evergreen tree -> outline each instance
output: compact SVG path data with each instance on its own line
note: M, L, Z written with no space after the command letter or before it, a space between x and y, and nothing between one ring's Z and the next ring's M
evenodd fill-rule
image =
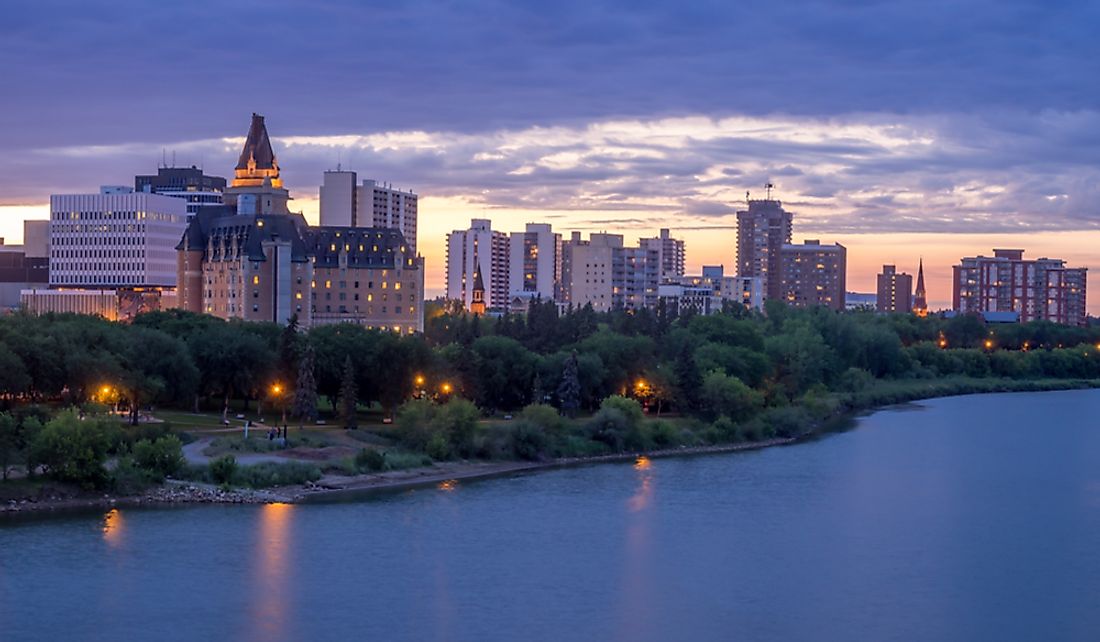
M297 313L293 313L280 335L278 344L279 374L280 378L288 387L297 376L299 355L299 323Z
M560 400L562 413L568 417L575 417L580 406L581 388L579 379L577 354L575 350L566 361L563 370L562 379L557 391Z
M347 355L345 362L338 403L340 417L345 429L351 430L357 428L357 390L354 365L351 356Z
M680 406L687 412L695 412L699 407L703 382L694 354L695 348L690 342L685 342L678 355L674 365L674 371L678 385Z
M301 356L293 402L292 414L298 418L301 423L307 420L316 421L318 415L317 404L317 389L314 368L315 355L312 345L307 342Z

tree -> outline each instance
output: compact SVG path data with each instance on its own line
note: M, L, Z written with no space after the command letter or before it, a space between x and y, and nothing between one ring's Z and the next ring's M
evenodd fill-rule
M32 446L36 460L44 467L46 474L55 480L76 483L87 489L102 488L109 478L104 465L110 443L104 423L94 418L80 419L75 412L70 410L59 414L48 422L35 439Z
M566 361L563 371L562 378L557 391L562 413L566 416L571 418L575 417L580 406L581 387L579 379L577 354L575 350Z
M8 412L0 414L0 468L3 480L7 480L9 476L9 470L15 458L18 447L19 439L19 428L17 420Z
M708 419L714 420L720 416L725 416L736 422L747 420L763 406L764 400L762 394L750 388L737 378L716 371L707 374L703 381L702 389L704 402L700 407Z
M292 414L299 419L300 424L306 421L316 421L318 415L316 383L314 376L314 351L311 343L307 342L300 360L292 410Z
M295 380L297 374L300 348L299 325L298 316L295 312L288 320L287 324L280 333L278 349L279 369L279 378L288 385Z
M345 361L344 372L339 395L339 415L345 429L351 430L357 428L357 396L355 368L350 354Z
M674 364L674 373L676 378L681 408L689 413L698 410L702 384L702 378L694 356L694 347L690 342L685 344L681 347Z

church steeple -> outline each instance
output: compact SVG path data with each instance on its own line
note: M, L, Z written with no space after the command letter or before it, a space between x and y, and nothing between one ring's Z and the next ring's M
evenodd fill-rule
M923 317L927 316L928 312L927 306L925 285L923 271L923 260L921 256L919 263L917 279L914 296L913 312L918 316Z
M253 113L250 128L235 169L235 177L232 182L232 187L253 187L265 185L265 181L270 181L270 187L281 188L282 184L278 165L265 124L263 116Z
M486 310L486 304L484 299L485 289L483 280L479 269L475 269L473 285L471 292L471 302L469 308L471 313L478 315L484 315Z

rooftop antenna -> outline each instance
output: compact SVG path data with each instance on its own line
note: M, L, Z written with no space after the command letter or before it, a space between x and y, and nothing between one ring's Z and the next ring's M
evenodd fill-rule
M774 188L774 184L768 181L765 186L766 190L766 200L771 200L771 193Z
M342 170L342 164L341 159L342 161L341 154L341 150L338 149L338 159L337 170L338 172Z
M166 169L167 165L166 148L162 148L162 160L161 167Z
M746 193L746 203L748 204L750 201L751 200L750 195L750 191L747 190Z
M173 158L172 166L173 168L176 167L176 152L174 149L173 151L172 160Z

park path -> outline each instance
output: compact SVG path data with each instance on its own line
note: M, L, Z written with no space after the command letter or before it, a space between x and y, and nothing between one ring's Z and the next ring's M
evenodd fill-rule
M203 465L209 463L213 458L201 452L212 442L214 438L200 438L182 447L184 457L189 464ZM249 465L268 462L281 463L293 460L273 453L233 453L238 464Z

